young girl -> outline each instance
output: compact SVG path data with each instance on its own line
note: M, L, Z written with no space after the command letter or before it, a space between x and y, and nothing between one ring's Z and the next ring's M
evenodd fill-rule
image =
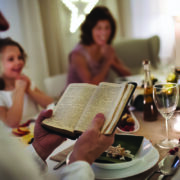
M38 106L39 105L44 108L49 104L53 102L53 99L46 95L37 88L33 86L30 80L26 75L22 74L22 71L24 67L26 59L26 55L22 47L16 42L9 38L0 39L0 66L2 74L0 80L0 119L8 126L12 128L18 127L19 125L24 123L33 117L38 113L39 113Z

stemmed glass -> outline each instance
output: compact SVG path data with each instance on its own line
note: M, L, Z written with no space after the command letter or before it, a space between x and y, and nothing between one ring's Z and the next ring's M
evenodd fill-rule
M179 89L177 84L175 83L164 83L160 84L157 84L153 86L153 98L156 106L158 110L165 119L166 135L166 139L165 139L158 143L158 145L159 147L169 149L178 145L178 140L174 139L169 139L168 122L171 117L176 109L178 103L179 95Z

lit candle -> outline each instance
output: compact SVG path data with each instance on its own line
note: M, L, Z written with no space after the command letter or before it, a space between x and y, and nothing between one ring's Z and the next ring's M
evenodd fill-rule
M180 116L178 115L174 120L173 128L176 132L180 132Z
M180 16L177 16L174 18L175 22L175 35L176 49L176 54L175 65L176 67L180 67Z

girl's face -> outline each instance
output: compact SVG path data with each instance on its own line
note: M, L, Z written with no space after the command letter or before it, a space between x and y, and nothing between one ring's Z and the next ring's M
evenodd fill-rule
M3 73L6 77L11 78L17 78L21 73L25 63L23 59L23 57L18 47L16 46L7 46L2 50L1 55L1 61Z
M107 44L108 41L110 37L111 33L111 26L109 21L107 20L102 20L98 21L94 28L92 30L92 37L94 41L94 43L99 45L103 45Z

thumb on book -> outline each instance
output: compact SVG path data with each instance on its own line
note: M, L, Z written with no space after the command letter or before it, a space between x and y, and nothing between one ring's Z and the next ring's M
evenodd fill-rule
M105 119L105 118L104 114L100 113L98 113L92 121L90 129L91 128L98 129L100 131L104 123Z
M44 119L49 118L52 116L52 112L54 112L50 109L46 110L41 111L40 115L39 115L37 120L39 123L44 120Z

